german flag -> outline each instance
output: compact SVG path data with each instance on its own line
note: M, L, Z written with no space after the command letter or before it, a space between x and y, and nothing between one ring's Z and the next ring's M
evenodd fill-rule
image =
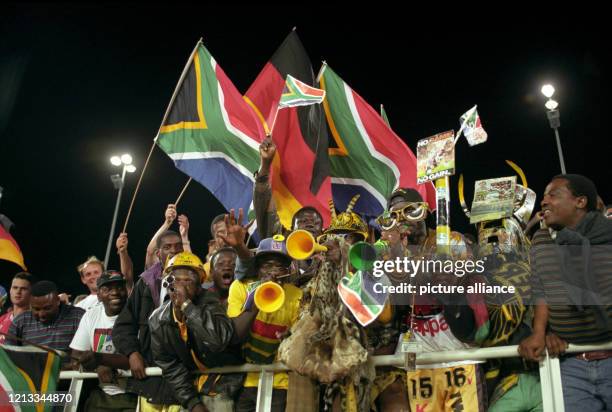
M0 259L9 261L14 263L18 265L25 270L27 270L25 265L23 256L19 247L17 243L4 227L0 223Z
M272 184L273 194L280 220L286 228L290 228L292 215L303 206L315 207L323 217L325 227L329 224L330 216L328 202L332 197L329 161L327 156L328 146L328 136L324 112L319 104L278 109L288 75L312 87L317 87L310 60L296 32L292 31L264 67L245 95L245 100L254 108L268 133L273 124L272 138L278 150L272 165Z

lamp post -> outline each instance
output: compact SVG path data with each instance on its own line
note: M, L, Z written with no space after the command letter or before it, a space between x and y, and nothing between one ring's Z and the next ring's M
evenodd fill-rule
M122 156L112 156L110 160L114 166L122 166L122 175L117 174L111 175L111 180L114 186L118 191L116 203L111 227L104 262L105 271L108 265L115 229L123 187L124 187L126 173L132 173L136 171L136 167L132 163L133 160L131 155L127 154L123 154Z
M561 169L562 174L566 174L566 170L564 160L560 139L558 129L560 126L560 114L557 109L558 105L558 101L552 100L552 97L555 91L554 86L547 84L542 87L541 91L544 96L548 98L547 102L545 104L546 109L548 109L547 113L547 117L549 121L550 127L554 130L555 134Z

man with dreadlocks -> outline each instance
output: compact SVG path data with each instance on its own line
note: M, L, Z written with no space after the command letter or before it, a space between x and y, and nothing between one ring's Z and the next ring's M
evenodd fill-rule
M433 352L464 349L481 343L488 334L488 319L485 305L481 296L474 294L462 295L444 295L396 296L395 304L409 305L409 311L395 310L403 332L399 338L398 349L407 344L420 347L421 352ZM440 363L424 367L409 365L405 376L410 410L435 411L460 410L483 411L485 406L483 385L478 365L479 361L466 360L460 362ZM389 243L390 259L403 258L438 260L435 231L428 230L425 222L429 208L415 189L398 189L389 198L389 210L377 219L385 238ZM452 285L461 282L467 287L466 281L474 281L466 276L459 278L457 273L432 273L420 272L412 279L423 284L427 282L434 284ZM375 386L380 393L381 401L386 397L401 398L397 383L401 379L396 375L379 376ZM456 261L472 258L461 233L451 232L451 260ZM397 284L408 280L408 273L387 272L391 282ZM401 305L394 308L401 309Z
M531 321L534 312L529 304L531 292L530 282L529 249L530 243L524 231L528 224L535 204L536 194L528 188L526 179L521 169L513 163L509 162L522 179L522 185L516 184L512 209L507 211L511 215L502 219L488 219L477 223L478 237L477 256L484 265L487 280L490 285L513 285L516 293L485 295L490 323L490 332L482 347L497 346L516 345L531 334ZM543 406L537 364L514 357L510 358L488 360L486 376L490 412L521 411L530 412L542 411ZM459 181L459 198L464 212L469 219L472 215L464 200L463 187L463 176Z

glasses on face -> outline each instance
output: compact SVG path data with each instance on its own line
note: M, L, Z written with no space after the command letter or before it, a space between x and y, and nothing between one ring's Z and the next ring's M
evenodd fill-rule
M180 277L178 278L171 274L165 277L162 282L162 286L165 288L172 290L173 286L179 284L177 285L182 285L187 286L193 283L194 282L193 278L182 278Z
M383 230L389 230L402 222L414 222L424 220L429 209L427 202L412 202L401 208L384 212L384 213L375 220L380 225Z
M330 233L326 234L323 234L317 237L317 243L322 244L327 243L327 242L336 240L337 241L345 241L350 234L351 233Z
M168 288L172 286L172 285L175 281L175 279L173 275L169 275L162 281L162 285L164 288Z

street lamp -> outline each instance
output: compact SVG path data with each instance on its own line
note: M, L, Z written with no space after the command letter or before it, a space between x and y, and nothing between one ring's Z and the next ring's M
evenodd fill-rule
M542 87L541 91L544 96L548 98L551 98L555 91L554 87L552 85L548 84L547 84Z
M112 156L110 159L111 164L115 166L122 166L122 175L117 174L111 175L111 180L115 189L117 189L118 193L114 213L111 228L104 261L104 268L107 269L116 224L122 192L125 180L126 173L132 173L136 171L136 167L132 163L133 160L131 155L127 154L123 154L122 156Z
M549 121L550 127L554 130L555 134L558 151L560 162L561 170L562 174L566 174L565 164L558 130L560 126L560 114L557 109L558 105L559 105L557 101L551 99L555 91L554 87L549 84L545 84L541 89L542 94L548 99L545 104L547 110L547 117Z

